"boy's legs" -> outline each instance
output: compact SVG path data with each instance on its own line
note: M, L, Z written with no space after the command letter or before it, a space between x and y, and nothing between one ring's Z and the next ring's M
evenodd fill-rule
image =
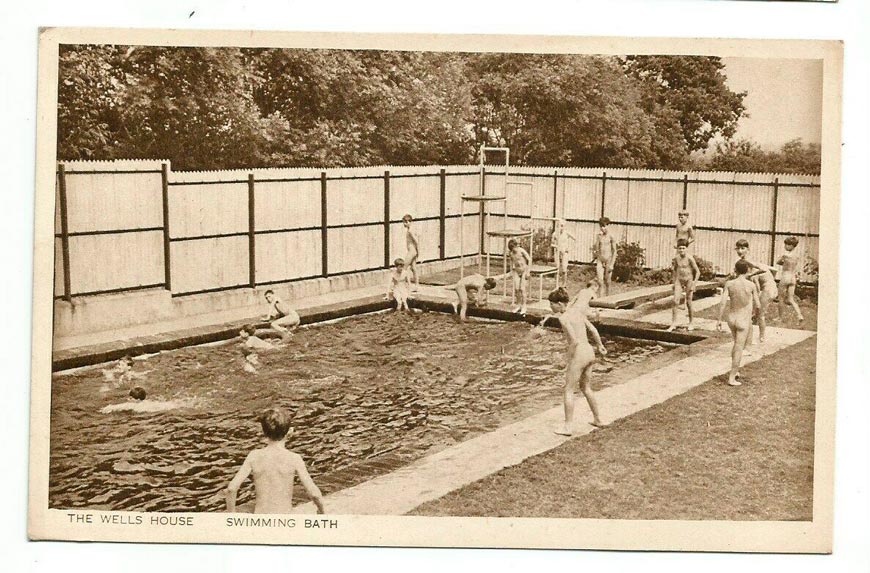
M583 370L580 381L580 391L584 394L593 416L593 420L592 425L599 427L603 427L604 425L600 419L598 405L591 386L591 376L593 363L590 362Z
M282 338L285 339L291 336L290 330L300 325L300 318L294 311L289 314L279 318L272 322L270 326L281 334Z
M671 324L667 330L669 332L673 331L676 327L677 317L677 312L680 305L680 301L682 296L682 289L679 280L676 280L673 287L673 295L672 318Z
M555 430L557 434L569 436L573 434L571 427L573 423L574 411L574 382L582 376L583 369L581 365L576 364L574 360L574 353L569 351L568 361L563 392L564 424L561 430Z
M734 386L738 386L742 384L737 380L744 350L746 346L752 327L751 320L744 324L729 321L729 326L731 330L733 339L732 356L732 362L729 374L728 384Z
M759 336L759 342L763 344L765 340L766 318L766 310L772 298L765 288L761 290L759 297L760 306L758 314Z
M468 298L467 291L465 287L460 285L456 287L456 291L458 296L458 301L460 320L464 321L466 318L467 309L469 304Z
M410 261L407 265L411 272L414 283L414 290L419 290L419 279L417 267L417 263L418 255L414 254L410 259Z
M694 330L693 321L693 307L694 287L694 283L690 282L687 286L685 295L686 299L686 303L688 316L688 325L687 330L692 331Z
M612 260L607 263L605 271L605 296L609 296L609 292L611 284L613 269L613 265L614 261Z
M794 294L796 286L795 284L790 284L787 288L787 296L788 302L792 307L795 311L799 322L803 322L804 318L801 311L799 306L795 299Z
M605 285L604 276L605 278L605 266L600 259L596 259L596 276L599 284L603 289Z

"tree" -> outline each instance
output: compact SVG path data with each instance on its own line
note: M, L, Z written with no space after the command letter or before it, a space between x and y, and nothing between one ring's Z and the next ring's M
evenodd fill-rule
M664 121L658 131L667 132L677 123L680 129L686 153L704 150L715 137L731 138L735 133L738 121L745 113L743 102L746 92L734 92L729 89L723 71L725 67L719 57L689 56L629 56L623 59L624 68L629 76L638 80L643 89L643 105L646 112Z
M801 139L792 140L784 144L778 151L766 152L757 144L745 138L734 141L729 141L718 143L715 151L705 168L723 171L754 172L791 173L819 174L821 167L821 148L819 144L804 144Z

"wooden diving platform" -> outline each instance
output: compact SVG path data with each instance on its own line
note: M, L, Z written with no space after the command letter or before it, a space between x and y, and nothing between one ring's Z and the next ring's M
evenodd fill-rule
M628 309L633 308L637 305L667 297L673 293L673 284L668 284L643 288L593 299L590 303L591 307L610 309ZM700 294L706 296L713 295L722 284L714 281L701 281L695 284L695 299Z

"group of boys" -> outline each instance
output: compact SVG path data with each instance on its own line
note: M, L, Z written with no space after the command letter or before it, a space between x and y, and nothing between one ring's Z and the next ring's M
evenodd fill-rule
M568 343L568 354L564 387L564 424L555 433L570 436L573 432L575 382L586 399L593 416L592 424L598 427L604 426L591 384L596 349L603 357L607 352L596 328L589 319L590 302L601 289L608 294L617 251L616 241L608 231L610 220L603 216L593 247L597 278L592 280L572 300L563 286L548 295L552 314L544 317L539 326L543 327L549 318L557 316ZM748 259L749 243L744 238L736 242L737 260L732 277L724 283L717 328L721 330L723 317L730 328L733 340L728 385L740 386L739 369L745 347L752 342L752 314L757 315L760 341L764 342L766 331L766 308L779 295L780 317L784 316L785 304L792 306L800 322L803 317L794 297L799 261L794 250L799 241L794 236L785 239L785 253L776 261L781 270L778 288L772 272L777 269ZM234 512L239 486L253 473L256 492L255 512L278 513L290 512L292 506L292 485L297 475L316 505L319 513L324 513L322 494L310 477L301 456L285 449L284 440L290 429L289 415L282 410L269 409L259 419L268 442L266 446L251 452L225 491L227 509ZM684 298L688 316L688 331L693 329L692 298L701 272L689 249L695 241L694 229L688 222L689 212L679 211L676 229L676 255L672 262L673 284L673 314L669 332L676 328L677 310ZM389 276L386 296L396 301L398 310L408 310L407 299L412 289L408 270L418 286L417 261L420 246L410 226L412 218L407 214L402 220L406 230L407 259L397 259ZM453 307L464 321L469 305L485 303L487 292L495 287L497 278L475 274L463 278L450 288L457 292L458 301ZM507 243L518 306L513 311L526 313L525 289L532 257L514 240ZM299 316L270 290L264 294L270 306L269 320L272 328L286 338L290 329L299 325ZM560 268L567 272L567 236L563 222L558 222L554 244ZM256 337L252 327L242 331L243 345L251 350L247 355L256 357L254 350L271 348L271 344ZM596 348L589 344L587 333L592 336Z

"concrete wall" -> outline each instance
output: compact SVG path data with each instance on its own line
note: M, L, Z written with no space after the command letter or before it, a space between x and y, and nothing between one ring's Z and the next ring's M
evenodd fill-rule
M193 295L172 297L170 292L161 288L74 298L70 301L54 300L54 339L108 331L146 324L181 320L188 318L201 324L204 315L217 315L231 311L239 311L239 316L255 316L264 314L265 308L263 294L271 289L281 298L295 306L294 301L304 302L307 298L356 289L386 285L387 270L379 270L331 277L304 280L296 282ZM421 264L419 269L425 273L435 273L459 267L459 260L449 260ZM466 261L475 261L477 257L469 257Z

